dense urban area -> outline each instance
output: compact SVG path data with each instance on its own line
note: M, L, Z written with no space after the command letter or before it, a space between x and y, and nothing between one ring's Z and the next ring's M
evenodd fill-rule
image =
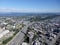
M60 45L60 14L28 14L23 16L0 16L0 45ZM27 16L28 15L28 16Z

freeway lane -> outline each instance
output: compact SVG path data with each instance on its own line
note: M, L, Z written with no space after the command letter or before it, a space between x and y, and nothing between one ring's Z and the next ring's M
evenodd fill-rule
M16 36L7 44L5 45L20 45L22 42L25 35L21 32L22 31L25 33L26 33L27 29L27 27L31 25L32 24L34 23L29 23L31 24L28 24L23 28L22 29L17 35L16 33Z

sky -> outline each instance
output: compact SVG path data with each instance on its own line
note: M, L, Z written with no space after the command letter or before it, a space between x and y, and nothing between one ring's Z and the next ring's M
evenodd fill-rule
M60 12L60 0L0 0L0 12L41 12L39 13L44 12Z

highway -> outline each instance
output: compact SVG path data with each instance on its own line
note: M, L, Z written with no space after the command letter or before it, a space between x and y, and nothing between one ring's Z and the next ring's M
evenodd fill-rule
M21 31L23 31L25 34L27 30L27 27L31 25L32 24L34 23L29 23L31 24L28 24L24 27L22 28L20 32L18 32L14 38L9 42L5 45L20 45L24 39L24 35L25 36Z

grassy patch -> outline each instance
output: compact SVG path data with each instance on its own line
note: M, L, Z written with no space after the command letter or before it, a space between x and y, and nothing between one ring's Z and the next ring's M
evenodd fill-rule
M7 44L14 36L12 36L2 42L3 44Z
M6 44L16 35L19 31L20 30L15 30L15 34L14 32L13 36L10 37L3 41L2 44Z

